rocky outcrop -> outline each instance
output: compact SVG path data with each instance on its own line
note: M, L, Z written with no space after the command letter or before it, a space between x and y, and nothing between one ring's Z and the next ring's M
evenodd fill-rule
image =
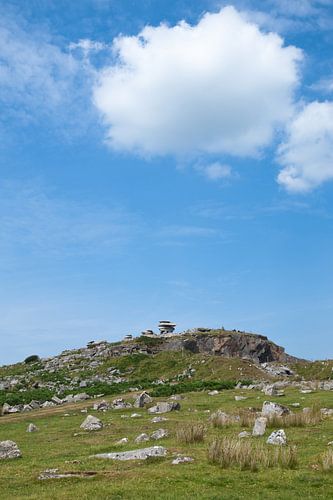
M17 458L21 457L21 453L16 443L10 440L6 440L8 441L1 441L0 444L0 459L10 459Z

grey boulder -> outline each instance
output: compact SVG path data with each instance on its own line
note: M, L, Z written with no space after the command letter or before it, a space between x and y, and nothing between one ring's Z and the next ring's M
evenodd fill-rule
M145 460L151 457L162 457L166 456L167 452L166 448L159 446L154 446L152 447L122 452L105 453L94 455L93 454L92 458L98 458L124 461L129 460Z
M95 431L99 430L103 428L103 423L97 418L91 415L88 415L81 425L80 428L81 428L88 431Z
M0 459L10 459L17 458L21 457L21 453L16 443L10 440L6 440L8 441L1 441L0 444Z
M266 442L268 443L266 444L279 445L286 445L287 441L286 435L284 430L282 429L281 429L271 433Z
M158 414L165 413L177 410L180 410L180 404L177 402L160 402L154 406L148 409L149 413L153 414L157 413Z

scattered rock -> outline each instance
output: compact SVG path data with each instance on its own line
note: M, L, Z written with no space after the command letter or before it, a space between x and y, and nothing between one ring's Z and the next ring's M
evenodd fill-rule
M153 432L150 437L155 440L161 439L168 436L168 431L166 430L161 428Z
M176 465L185 463L189 463L194 462L194 459L190 457L183 456L179 456L171 461L172 465Z
M247 397L239 395L239 396L237 395L234 397L235 401L242 401L247 399Z
M122 460L120 461L129 460L144 460L150 457L164 457L167 453L167 449L161 446L154 446L150 447L141 449L122 452L108 453L94 455L90 458L97 458L117 460Z
M103 400L101 402L95 403L94 402L93 409L93 410L100 411L106 411L110 409L110 405L107 401Z
M213 396L218 395L219 393L219 391L217 390L211 390L213 391L209 391L208 394L208 395Z
M149 441L150 438L149 437L146 433L143 433L141 434L135 438L135 443L139 443Z
M157 413L165 413L177 410L180 410L180 404L177 402L160 402L154 406L148 409L148 412L152 414Z
M265 416L269 417L273 415L275 415L280 416L289 414L290 412L289 408L286 407L274 402L265 401L263 404L262 411L262 415Z
M81 428L88 431L95 431L99 430L103 428L103 424L97 417L90 415L89 414L79 428Z
M129 442L129 440L126 436L125 438L123 438L119 440L114 444L118 445L122 445L125 444Z
M321 415L328 416L333 416L333 409L325 408L321 408L320 411L323 414Z
M156 416L157 417L153 417L151 420L152 423L159 423L165 421L166 421L169 419L165 417Z
M273 431L266 441L268 443L266 444L279 445L286 445L287 441L286 435L284 430L282 429L276 431Z
M39 430L35 424L31 423L30 423L27 428L27 432L32 433L30 432L35 432Z
M292 407L296 407L296 408L300 407L300 403L296 402L292 403L291 404Z
M134 418L140 418L141 416L141 415L137 413L134 413L129 417Z
M8 441L1 441L0 444L0 459L9 459L18 458L22 456L20 451L16 443L10 440L6 440Z
M147 392L142 392L136 399L133 406L137 408L142 408L147 404L151 403L153 400Z
M132 406L130 403L126 402L121 398L117 398L119 399L115 399L112 403L112 408L115 409L122 409L131 408Z
M238 434L238 438L242 439L245 438L251 437L251 433L247 431L243 431Z
M256 418L252 432L252 435L257 437L258 436L262 436L265 434L267 422L267 418L265 417L259 417L257 418Z
M56 479L68 478L77 477L91 477L96 476L97 472L88 471L66 472L62 472L64 473L59 472L59 469L47 469L41 473L38 477L39 480Z

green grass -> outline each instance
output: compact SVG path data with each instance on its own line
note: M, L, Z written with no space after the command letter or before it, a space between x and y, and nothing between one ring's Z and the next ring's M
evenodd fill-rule
M333 485L333 472L324 471L320 465L322 455L327 449L327 443L333 439L333 419L327 419L305 427L287 427L286 432L290 446L297 446L298 464L295 469L286 469L279 467L261 468L256 472L241 470L236 466L231 466L226 469L209 461L208 448L215 439L236 437L240 431L247 428L236 423L225 428L214 428L209 421L209 414L219 409L231 414L236 414L249 407L259 408L267 397L256 391L225 390L216 396L208 396L206 391L185 394L180 411L167 414L168 421L157 424L150 423L151 415L144 409L134 409L143 416L137 419L121 418L121 415L130 415L134 410L114 410L97 414L107 426L101 432L85 433L78 428L85 417L79 410L92 407L92 402L35 411L28 414L11 415L0 418L0 440L11 439L18 443L23 455L22 459L0 462L0 498L35 499L147 499L241 499L245 497L251 499L324 499L332 497ZM90 455L97 453L138 448L133 439L142 432L151 433L159 427L169 430L169 437L148 445L161 444L169 450L167 458L144 461L118 462L91 459ZM304 395L293 389L286 389L286 397L276 399L286 405L299 401L302 407L308 406L333 407L333 393L320 391ZM91 478L75 478L59 480L37 481L38 474L48 468L58 468L62 471L96 471L97 475ZM177 439L177 430L187 425L202 425L206 428L204 442L187 443ZM195 459L193 463L174 466L170 464L174 453L180 453ZM36 433L26 433L28 422L33 422L41 429ZM114 443L122 437L128 437L130 441L127 445L117 447ZM237 402L233 399L236 393L248 396L247 400ZM256 442L264 446L269 430L264 438L256 438ZM134 396L129 394L126 399L131 400Z

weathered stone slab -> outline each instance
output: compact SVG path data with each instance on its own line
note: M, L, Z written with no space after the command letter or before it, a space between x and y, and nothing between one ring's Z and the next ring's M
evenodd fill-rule
M126 461L127 460L145 460L150 457L162 457L166 456L167 452L166 448L159 446L154 446L152 447L122 452L105 453L94 455L90 458L96 458L116 460Z

